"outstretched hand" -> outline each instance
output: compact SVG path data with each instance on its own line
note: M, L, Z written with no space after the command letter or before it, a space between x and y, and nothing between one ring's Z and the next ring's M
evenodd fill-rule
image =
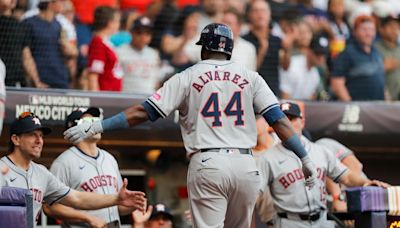
M103 131L101 123L101 121L89 122L91 121L83 121L83 122L79 124L64 131L64 138L74 144L76 144L84 140L85 139L102 132Z
M138 191L131 191L127 189L128 182L129 181L125 178L123 182L123 185L118 195L118 205L121 205L126 207L135 208L133 209L138 210L141 212L145 212L146 201L145 194L145 193Z
M142 212L138 210L133 211L132 213L132 217L136 225L137 224L142 224L149 220L150 217L153 210L153 207L150 205L147 209L145 213Z
M316 168L314 164L308 156L302 159L302 169L304 176L306 184L309 188L311 188L316 184L317 180L317 172Z
M363 185L366 186L376 186L386 188L391 187L391 185L385 182L384 182L377 180L370 180L365 184Z
M0 187L5 186L7 185L6 178L5 180L5 176L9 171L9 167L6 165L5 165L1 167L0 170Z

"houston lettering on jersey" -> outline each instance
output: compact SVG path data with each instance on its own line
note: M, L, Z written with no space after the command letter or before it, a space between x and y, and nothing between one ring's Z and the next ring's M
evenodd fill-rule
M116 192L118 192L119 191L117 178L110 175L100 175L93 177L86 181L82 184L81 183L80 188L87 192L92 192L98 188L101 187L107 187L111 186L115 188Z
M237 85L240 89L244 89L245 86L249 84L249 81L248 81L241 76L237 74L234 74L234 75L229 72L219 71L211 71L204 73L204 75L199 76L197 80L191 85L199 92L201 92L202 88L208 83L211 81L220 81L231 82Z
M290 172L285 174L281 177L279 179L280 184L286 189L292 184L299 180L300 180L304 179L304 175L302 169L298 168ZM318 167L317 170L318 174L317 178L322 179L320 180L325 181L326 173L324 169Z

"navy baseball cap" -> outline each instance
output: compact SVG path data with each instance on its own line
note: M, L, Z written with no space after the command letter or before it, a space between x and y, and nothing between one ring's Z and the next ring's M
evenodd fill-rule
M312 40L310 44L310 47L313 52L317 54L329 55L329 41L326 37L322 36L315 36Z
M138 17L134 22L131 28L131 31L139 29L146 29L151 30L153 27L153 25L148 17L144 16L140 16L142 17Z
M96 107L90 107L86 109L84 108L80 108L71 112L67 117L65 123L65 129L68 129L72 127L77 125L78 121L79 120L80 120L83 115L88 114L89 114L94 117L102 117L102 113L100 109Z
M34 113L30 112L24 112L19 115L19 117L15 119L12 123L10 127L10 135L28 133L36 130L40 130L42 131L44 135L50 134L51 133L51 129L42 125L40 120Z
M286 116L295 117L303 118L303 116L300 107L296 103L292 102L285 102L280 104L280 107L282 111Z
M159 215L161 214L165 215L168 219L172 221L173 217L174 216L170 213L170 209L166 206L163 204L159 203L155 205L153 205L153 208L152 213L149 219L150 220L154 219L155 218Z

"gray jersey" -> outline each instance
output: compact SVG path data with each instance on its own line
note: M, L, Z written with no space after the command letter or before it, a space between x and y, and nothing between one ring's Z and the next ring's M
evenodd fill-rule
M60 200L68 194L71 189L65 185L60 181L53 175L42 165L31 162L28 171L24 170L17 166L6 156L3 156L0 161L0 168L4 165L9 166L9 172L5 176L6 186L17 187L31 190L33 195L33 207L34 223L35 225L39 217L43 201L50 205Z
M341 162L345 157L355 154L351 150L342 144L337 141L333 139L327 138L322 138L318 140L315 143L326 147L333 153L335 157L339 159Z
M206 60L200 62L195 65L176 75L166 82L161 89L160 89L147 100L157 111L164 118L177 108L179 110L181 130L184 143L187 151L189 155L201 149L212 148L253 148L256 144L256 127L255 112L261 114L265 113L274 107L278 107L278 102L275 96L264 80L258 73L248 70L241 66L230 61L222 60Z
M80 150L76 147L71 147L61 154L53 163L50 169L52 173L68 186L79 191L94 192L100 194L118 194L119 190L122 186L122 181L117 162L113 156L104 150L98 149L98 157L91 157ZM107 223L113 221L119 220L118 206L111 207L95 210L87 211L87 213L98 217L104 219ZM72 227L72 224L63 224L67 227Z
M309 141L303 136L302 141L311 159L317 165L318 179L317 185L310 190L305 186L304 175L301 166L301 160L292 152L279 144L264 153L259 164L260 170L266 183L266 187L269 187L277 212L286 212L306 214L316 211L318 211L322 208L326 209L326 199L325 180L327 176L336 182L348 169L340 163L326 148Z

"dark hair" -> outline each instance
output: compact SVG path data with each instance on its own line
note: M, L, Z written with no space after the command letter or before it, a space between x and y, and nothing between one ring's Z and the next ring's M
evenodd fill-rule
M96 31L102 30L102 29L106 28L109 22L113 20L117 12L117 10L111 7L107 6L100 6L95 9L94 16L93 30Z
M224 14L228 14L229 13L234 15L237 19L240 25L241 24L244 22L244 17L237 9L233 7L230 7L224 11Z
M47 10L48 8L49 2L39 2L38 5L39 10L44 11L42 10Z

